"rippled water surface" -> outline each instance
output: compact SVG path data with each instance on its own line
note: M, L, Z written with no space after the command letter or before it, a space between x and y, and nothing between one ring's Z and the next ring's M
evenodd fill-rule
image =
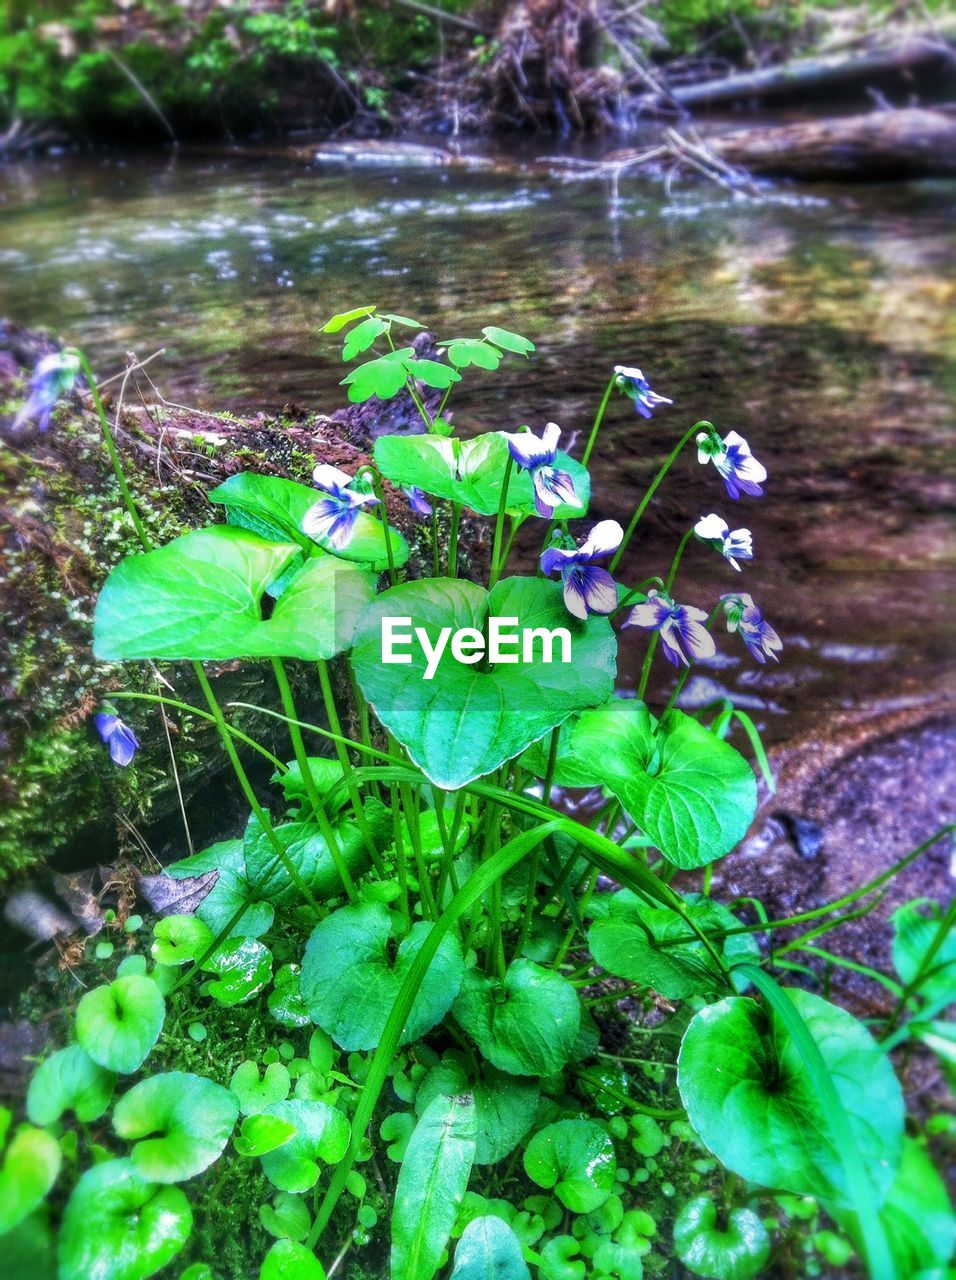
M613 405L595 470L593 516L624 518L675 439L698 417L742 431L772 475L763 501L729 502L714 472L685 455L649 512L626 565L628 581L664 571L686 524L712 510L753 531L757 558L739 577L702 548L691 548L675 589L679 599L707 604L734 585L752 593L786 641L784 661L772 670L756 669L733 636L721 640L721 657L686 686L691 703L731 690L776 739L790 735L813 700L837 709L876 697L891 705L927 696L951 647L944 614L953 583L946 450L951 443L956 271L953 254L954 184L828 188L776 187L763 202L737 200L710 186L664 196L658 186L629 187L615 217L604 189L521 172L314 168L293 156L186 154L174 158L51 160L0 175L0 312L24 324L49 326L88 349L103 374L120 367L125 350L167 352L152 370L169 398L207 408L276 409L289 402L331 410L343 403L336 347L316 330L326 315L349 304L372 302L418 316L446 337L469 334L488 322L510 325L539 343L534 360L509 362L497 376L474 371L454 402L457 423L467 431L557 419L568 433L585 433L613 362L640 364L677 404L646 425L624 400ZM634 687L639 659L625 639L621 683Z

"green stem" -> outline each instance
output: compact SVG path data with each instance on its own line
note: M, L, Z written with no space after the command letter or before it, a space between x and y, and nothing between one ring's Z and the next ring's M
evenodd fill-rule
M611 574L615 571L646 509L660 484L683 449L695 434L710 425L699 421L687 430L676 445L655 477L634 513L626 530L621 545L610 563L609 568Z
M931 943L925 952L911 980L907 982L883 1031L881 1039L888 1036L901 1018L909 1001L919 990L920 984L929 971L933 961L956 923L956 896L950 902L946 912L942 915Z
M379 508L382 518L382 525L390 583L391 587L397 585L397 573L392 544L391 534L382 479L378 473L369 469L372 485L376 496L379 500Z
M109 694L110 700L123 699L149 702L171 707L196 716L210 723L217 724L216 718L209 712L190 704L163 696L127 691L116 691ZM287 765L260 743L233 726L227 723L227 728L230 735L255 750L276 767L281 774L287 771Z
M607 1094L622 1105L638 1113L648 1115L658 1119L678 1119L685 1115L684 1107L669 1109L657 1107L640 1102L610 1085L600 1076L583 1069L575 1069L574 1073L576 1077L591 1084L595 1089Z
M582 465L587 466L597 438L598 433L604 417L606 409L617 380L617 375L612 373L611 377L607 385L593 424L586 447L582 456Z
M344 777L350 800L366 850L379 876L384 878L385 870L374 844L368 824L358 785L355 780L353 767L346 748L340 740L335 742L336 755ZM342 728L331 683L327 660L319 659L316 665L327 718L331 729L338 739L342 739Z
M492 551L489 581L489 589L493 588L498 580L503 566L500 559L503 531L508 502L508 493L514 462L509 451L505 469L496 521Z
M433 895L430 874L424 858L421 836L417 795L413 797L411 789L406 785L401 785L400 790L403 811L412 846L423 909L427 917L434 920L438 916Z
M448 549L447 574L451 577L457 577L458 555L458 542L459 528L462 511L462 505L458 503L453 503Z
M433 508L431 518L431 527L430 531L431 537L432 567L433 577L440 577L440 563L438 533L437 499L436 504Z
M651 635L644 661L637 693L638 700L644 701L653 661L660 635L659 630L655 630ZM666 595L670 595L679 565L687 545L693 535L693 528L685 532L679 544L670 566L664 589Z

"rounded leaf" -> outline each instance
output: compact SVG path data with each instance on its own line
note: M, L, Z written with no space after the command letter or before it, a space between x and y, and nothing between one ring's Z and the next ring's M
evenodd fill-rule
M767 1187L849 1203L842 1160L799 1050L776 1016L751 998L729 997L698 1012L685 1031L678 1060L678 1086L691 1123L704 1144L734 1173ZM787 991L818 1047L831 1076L878 1195L887 1191L900 1157L904 1108L901 1090L888 1058L862 1025L847 1012L801 989Z
M183 1247L192 1229L192 1215L186 1197L179 1188L148 1183L137 1174L130 1160L111 1160L94 1166L81 1177L65 1209L59 1244L59 1280L145 1280L167 1265Z
M171 915L157 921L154 927L154 940L151 947L152 956L158 963L166 965L180 965L199 959L214 940L214 933L205 923L194 915Z
M547 1126L533 1136L524 1152L524 1167L530 1178L540 1186L552 1190L565 1207L576 1213L591 1213L606 1201L615 1187L617 1166L613 1141L602 1125L594 1121L566 1119Z
M455 1266L450 1280L530 1280L530 1272L524 1259L520 1242L511 1227L501 1219L491 1214L471 1219L462 1234L455 1252Z
M131 1154L132 1166L143 1179L160 1183L182 1182L203 1171L219 1157L231 1136L239 1111L237 1099L230 1091L212 1081L190 1073L170 1072L151 1077L136 1085L117 1101L113 1115L114 1128L119 1136L135 1143Z
M274 1116L261 1114L246 1116L242 1124L239 1136L235 1138L234 1145L238 1154L246 1158L260 1157L284 1145L296 1134L295 1126Z
M260 1080L258 1064L250 1059L241 1063L232 1076L229 1087L236 1097L242 1114L247 1116L263 1113L270 1105L287 1099L291 1083L290 1075L286 1066L280 1062L268 1063Z
M44 1126L54 1123L67 1111L73 1111L80 1123L88 1123L99 1119L106 1110L112 1098L116 1076L93 1061L80 1045L70 1045L53 1054L40 1065L31 1081L27 1096L27 1115L34 1124Z
M313 1253L303 1245L290 1239L276 1241L264 1257L259 1274L259 1280L326 1280L326 1272Z
M272 956L270 950L255 939L235 937L226 940L204 963L203 969L216 975L214 979L206 984L206 991L222 1005L233 1005L249 1001L266 986L272 975Z
M674 1226L674 1242L678 1257L694 1274L714 1280L749 1280L761 1272L769 1256L771 1241L759 1215L747 1208L738 1208L727 1214L725 1227L718 1224L715 1205L710 1197L703 1195L690 1200L679 1213Z
M185 879L214 871L219 872L215 884L198 905L196 916L217 935L229 927L231 936L256 937L268 930L273 923L274 909L258 890L253 891L246 867L242 839L221 841L190 857L167 866L166 873L175 879ZM241 908L243 913L236 919L236 914Z
M60 1148L55 1139L43 1130L24 1125L17 1130L6 1149L0 1169L0 1237L10 1231L39 1205L53 1185L59 1172L61 1160Z
M139 1069L159 1037L165 1016L165 1006L162 994L152 978L136 975L118 978L107 986L98 987L86 993L79 1002L76 1013L76 1033L79 1044L95 1063L119 1074L130 1074Z
M262 1168L269 1180L280 1190L299 1193L309 1190L319 1177L321 1160L328 1164L337 1163L347 1150L350 1134L350 1125L344 1114L323 1101L290 1100L271 1105L265 1114L286 1122L295 1128L295 1135L280 1147L262 1156Z

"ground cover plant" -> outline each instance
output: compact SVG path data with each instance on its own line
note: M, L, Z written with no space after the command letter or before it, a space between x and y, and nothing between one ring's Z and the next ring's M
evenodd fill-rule
M590 459L614 396L626 396L643 419L672 404L633 366L611 371L580 460L563 453L556 424L460 438L445 413L457 383L533 353L531 341L499 326L439 343L440 360L402 343L419 323L366 305L333 317L324 332L343 335L350 400L411 396L425 431L378 438L373 464L350 476L317 459L313 486L242 472L209 494L227 519L154 548L141 521L86 359L71 349L41 362L23 412L48 430L57 399L85 378L142 552L116 565L101 592L94 621L94 651L104 662L191 661L208 705L186 709L213 722L251 810L244 832L168 866L168 912L148 927L131 916L123 958L98 943L102 975L71 1011L69 1043L37 1065L19 1127L3 1115L0 1230L14 1274L100 1280L258 1276L263 1280L317 1280L334 1273L462 1280L629 1280L684 1269L721 1280L847 1267L886 1280L947 1275L955 1221L919 1124L910 1120L888 1052L908 1040L926 1043L953 1070L954 909L918 899L895 914L894 975L873 975L895 998L886 1023L868 1027L820 993L809 959L848 964L819 945L826 931L872 905L881 886L928 845L830 905L772 921L757 901L721 903L711 896L711 867L743 839L757 808L757 777L732 733L773 785L756 726L726 701L689 716L677 704L688 670L729 642L760 663L779 660L784 643L738 580L755 549L750 532L709 511L685 531L664 574L628 584L618 568L648 506L685 449L713 473L716 507L761 497L768 474L739 433L699 421L685 428L623 525L588 521ZM284 761L231 724L203 664L241 660L268 663L280 697L292 757ZM117 768L135 767L139 703L185 709L173 694L112 693L95 725ZM725 558L729 589L703 609L680 592L680 563L691 552ZM410 541L387 522L386 487L402 489L419 521L432 575L406 581ZM458 573L463 510L488 519L491 557L486 583ZM314 669L328 723L305 723L296 712L289 662ZM615 694L617 645L646 646L636 697ZM537 571L508 571L518 531L532 523L541 533ZM644 701L653 662L668 661L678 674L665 707ZM249 751L266 755L275 774L267 803L246 774ZM613 1008L627 998L636 1022L614 1041ZM807 927L778 947L777 930Z

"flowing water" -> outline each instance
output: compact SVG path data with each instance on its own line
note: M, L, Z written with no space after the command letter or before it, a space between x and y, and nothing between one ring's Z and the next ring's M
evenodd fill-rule
M645 424L623 398L612 404L594 465L592 515L624 520L678 435L699 417L742 432L771 473L763 500L729 501L717 476L687 452L659 493L621 570L626 582L664 573L682 530L710 510L752 530L757 558L739 575L703 547L691 546L674 588L678 600L710 606L720 591L750 591L786 642L781 665L757 669L735 637L722 636L719 657L686 685L690 705L730 691L775 741L796 735L807 708L845 709L878 699L890 708L928 697L951 648L945 613L954 580L945 454L951 442L956 270L952 253L956 184L774 188L759 202L733 198L714 186L694 186L666 196L659 186L633 183L613 207L602 184L568 183L510 166L505 170L316 167L292 155L184 153L175 157L58 158L8 170L0 178L0 313L26 325L46 325L85 347L102 373L120 368L125 350L167 352L151 370L170 399L207 408L277 409L289 402L330 411L344 402L337 348L317 327L338 308L370 302L416 316L447 336L467 335L492 322L519 330L539 345L534 360L511 359L496 376L473 370L451 404L465 432L557 419L580 450L611 365L638 364L676 405ZM622 643L621 684L632 689L638 677L643 639Z

